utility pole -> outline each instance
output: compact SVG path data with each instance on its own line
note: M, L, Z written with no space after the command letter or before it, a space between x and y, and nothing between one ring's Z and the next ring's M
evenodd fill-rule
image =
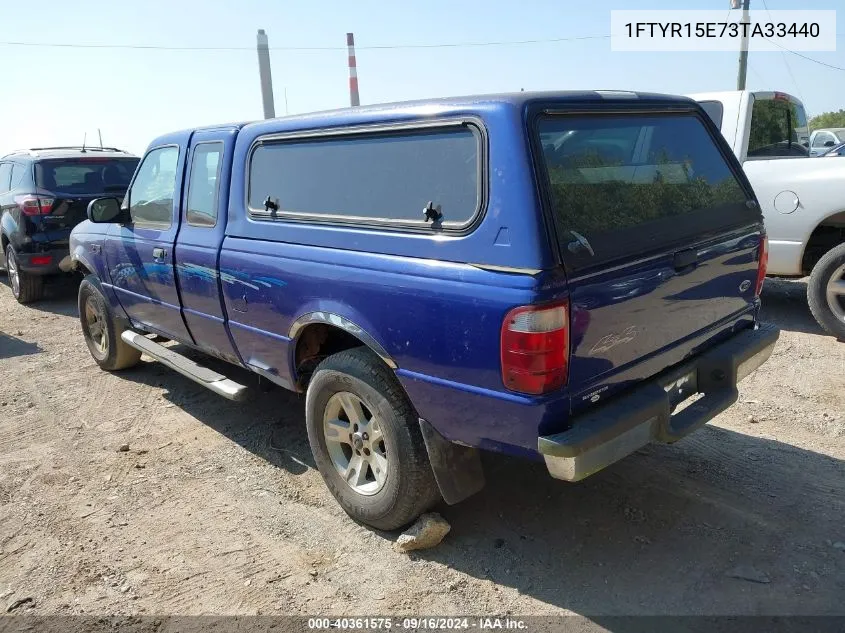
M266 33L263 29L259 29L257 33L257 48L264 117L266 119L275 118L275 113L271 71L268 40Z
M739 65L737 83L737 90L745 90L746 86L748 59L749 38L748 37L748 26L744 26L739 58ZM743 13L741 22L746 25L750 23L750 16L749 12L750 6L750 0L731 0L731 7L736 10L742 2Z

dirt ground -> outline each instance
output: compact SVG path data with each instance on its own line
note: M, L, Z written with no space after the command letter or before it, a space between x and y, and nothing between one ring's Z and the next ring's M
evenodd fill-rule
M56 283L45 301L28 308L15 303L7 286L0 286L0 609L24 597L33 599L13 612L35 614L429 614L583 614L594 618L620 614L845 614L845 345L822 335L806 308L804 282L767 281L764 317L784 328L772 360L742 384L740 402L701 431L673 446L652 446L578 485L551 480L542 465L488 454L484 459L489 484L483 492L457 506L439 508L453 529L441 546L409 557L391 550L397 534L372 531L349 520L327 492L309 454L303 419L303 399L281 390L261 392L248 404L229 403L150 360L119 375L99 371L83 343L76 314L74 284Z

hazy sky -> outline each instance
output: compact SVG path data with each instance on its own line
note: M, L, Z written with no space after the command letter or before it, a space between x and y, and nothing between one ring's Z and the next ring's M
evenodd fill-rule
M355 32L362 104L437 96L534 89L624 89L682 93L734 89L737 69L736 53L613 53L608 39L469 47L366 49L370 47L549 39L608 35L611 9L729 9L729 0L435 0L396 2L361 0L294 2L287 0L145 0L139 3L128 0L39 0L35 2L0 0L0 67L3 77L0 99L0 154L20 147L81 143L85 131L91 143L100 127L105 142L140 154L153 137L174 129L262 117L255 42L256 29L265 28L272 47L338 47L333 50L272 50L271 55L278 116L288 110L291 114L348 105L345 32ZM785 90L802 98L810 114L845 107L845 73L784 53L752 53L748 81L750 90ZM7 42L198 47L243 47L247 50L198 51L20 46ZM769 9L838 9L843 0L765 0ZM808 53L813 58L845 68L845 36L840 35L836 53ZM841 12L838 32L845 35L845 11ZM763 0L752 0L752 8L762 9Z

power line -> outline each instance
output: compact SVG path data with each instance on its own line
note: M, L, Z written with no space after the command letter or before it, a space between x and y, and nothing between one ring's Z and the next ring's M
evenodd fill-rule
M780 54L783 61L790 77L794 85L798 91L800 97L802 101L805 101L803 94L799 85L795 77L789 64L784 50L781 50ZM770 20L773 20L769 8L768 8L766 0L762 0L765 9L768 15Z
M176 46L154 45L62 43L14 41L0 41L0 46L9 46L45 48L150 50L173 51L245 51L254 52L255 47L221 46ZM612 35L602 35L539 39L500 41L444 43L426 44L385 45L357 46L358 50L389 50L422 49L463 48L521 45L544 44L567 42L612 39ZM269 50L280 51L302 52L317 51L347 51L345 46L326 46L324 47L269 47ZM845 71L845 68L833 65L810 57L784 47L772 40L768 40L786 52L835 70ZM844 33L837 35L837 38L845 37Z
M207 47L115 44L94 44L6 41L0 41L0 46L10 46L56 48L103 49L159 50L176 51L247 51L254 52L254 47L233 47L211 46ZM610 39L612 35L596 35L559 38L503 41L471 42L424 44L358 46L357 49L370 50L425 49L481 47L555 43L575 41ZM289 51L347 51L347 46L327 46L325 47L269 47L270 50Z
M785 51L792 54L804 59L829 68L845 72L845 67L838 66L819 60L813 58L793 50L787 48L781 45L775 41L765 38L769 41Z
M45 48L113 49L143 50L190 51L247 51L254 52L255 47L239 46L176 46L154 45L110 44L54 43L48 42L0 41L0 46L11 46ZM525 45L611 39L613 35L602 35L539 39L444 43L424 44L387 45L356 46L357 50L388 50L454 48ZM347 51L346 46L277 47L268 49L282 51ZM805 57L805 58L827 66L824 62ZM845 33L836 35L837 38L845 38ZM788 49L784 49L788 52L798 54ZM834 66L830 66L839 70L844 69Z
M784 51L792 54L804 59L836 70L845 71L845 68L839 67L810 57L792 50L781 45L777 42L771 39L763 37L767 40L782 49L781 53L788 71L796 87L800 93L800 88L792 73L791 69L784 55ZM762 0L764 7L768 14L770 19L772 19L771 13L767 5L766 0ZM845 33L841 34L837 34L836 39L845 37Z
M754 67L750 62L748 67L751 72L761 81L761 86L766 86L768 83L762 76Z

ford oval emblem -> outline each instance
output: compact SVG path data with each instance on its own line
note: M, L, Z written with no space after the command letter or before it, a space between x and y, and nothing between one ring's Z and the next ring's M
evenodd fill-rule
M741 293L743 293L747 291L751 286L751 281L749 280L745 280L740 284L739 289Z

